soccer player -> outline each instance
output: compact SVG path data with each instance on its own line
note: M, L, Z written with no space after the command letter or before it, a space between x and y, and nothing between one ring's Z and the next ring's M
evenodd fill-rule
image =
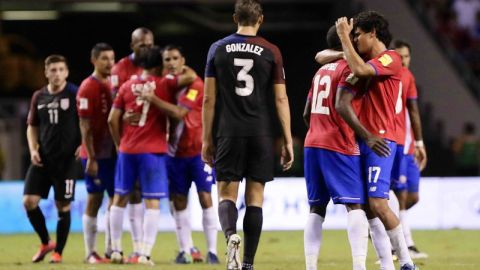
M116 162L113 142L108 130L108 123L107 125L108 114L112 104L112 89L108 79L114 62L114 52L111 46L105 43L98 43L91 49L91 61L94 67L93 73L81 83L77 97L77 106L80 119L80 127L82 135L82 146L80 154L85 171L85 181L88 194L85 212L82 219L86 256L85 262L93 264L103 263L104 261L97 252L96 246L97 226L97 219L98 211L101 206L105 190L108 194L109 200L105 217L105 254L109 254L111 249L109 217L109 209L112 203L114 174L115 162Z
M282 129L283 139L281 163L284 170L290 169L293 161L293 154L288 99L286 91L282 57L279 48L256 34L263 21L262 7L257 0L236 0L234 18L238 31L212 44L208 52L205 75L205 87L202 117L203 132L202 139L202 158L209 166L214 166L218 185L219 204L218 209L221 226L227 240L227 269L253 270L254 260L261 233L263 218L262 208L265 182L273 180L273 140L272 136L273 122L270 117L268 107L268 96L273 91L276 106ZM242 265L240 259L240 250L241 239L236 230L238 211L236 207L239 184L242 178L246 178L245 200L247 205L243 222L245 242ZM215 133L212 131L215 118Z
M81 141L77 112L75 101L77 86L66 81L69 74L66 58L60 55L50 55L45 60L45 75L48 81L47 85L33 94L27 121L27 137L31 160L31 164L26 174L23 201L29 221L42 242L40 248L31 261L35 263L42 261L49 252L54 251L51 258L50 263L60 263L62 259L62 253L68 237L71 221L70 202L74 200L75 186L75 165L76 153ZM57 235L57 243L51 241L47 230L44 216L38 205L41 198L47 199L51 185L53 186L55 195L55 204L58 210Z
M109 118L110 131L119 154L115 176L115 194L110 217L112 228L112 241L113 251L111 257L113 263L123 263L123 258L121 240L124 210L129 199L129 193L133 191L135 182L139 181L142 196L146 206L143 225L143 237L140 244L141 248L138 263L149 265L155 265L150 257L157 235L160 212L159 207L160 199L168 196L168 183L165 160L165 155L167 151L167 116L141 96L143 91L153 91L161 98L173 103L173 97L166 87L166 80L161 81L155 76L161 72L162 64L161 52L158 47L154 47L147 52L146 58L140 58L140 63L145 69L141 76L130 80L123 84L116 97ZM122 121L123 113L128 110L142 113L138 125L132 125Z
M411 48L410 44L404 41L398 40L394 44L395 49L402 59L403 70L402 77L402 97L403 111L397 115L397 131L399 127L403 132L403 137L398 137L405 142L405 151L401 152L404 155L402 169L398 174L398 178L392 177L393 182L393 188L398 199L400 208L399 217L405 237L406 243L410 252L412 259L418 259L427 258L428 255L419 251L416 247L412 237L411 230L407 220L407 210L413 206L419 201L418 192L420 176L420 172L426 166L427 158L422 134L421 123L417 101L417 91L415 83L415 79L409 68L411 57Z
M367 185L370 209L369 222L371 227L379 227L382 223L386 229L393 249L397 251L402 270L412 269L416 268L411 259L405 241L401 224L396 216L388 206L388 201L391 179L391 171L396 149L395 105L398 95L401 77L401 57L394 51L386 50L392 38L388 28L388 21L381 15L372 11L359 13L354 19L348 20L344 17L338 19L336 23L337 30L347 62L356 77L370 78L370 84L363 100L361 111L358 117L347 108L341 115L358 136L363 167L363 172L367 177ZM354 30L354 42L358 51L357 54L350 38L350 33ZM366 64L359 54L370 60ZM376 237L373 229L372 230L372 239ZM381 261L386 262L384 257L380 256Z
M173 202L174 211L173 213L176 224L177 241L180 247L180 251L175 260L176 263L184 264L192 261L197 262L203 261L203 257L198 249L194 247L191 235L191 227L187 208L188 200L188 195L192 182L195 182L203 214L202 222L207 244L208 252L206 258L208 263L215 264L219 263L216 246L217 242L217 216L212 204L211 187L214 182L214 178L212 174L212 168L204 163L201 159L201 139L202 129L201 116L204 86L201 78L197 77L194 82L181 89L177 94L177 106L168 103L153 95L146 98L169 116L178 121L169 132L169 156L167 160L167 169L169 180L170 197ZM180 47L173 45L168 45L163 48L163 65L165 70L176 76L184 72L185 60L183 53Z
M368 242L368 224L366 215L362 207L366 200L365 191L365 184L361 175L360 152L353 130L347 125L337 112L335 108L337 102L342 102L342 91L350 91L355 98L352 102L356 114L361 106L361 81L352 74L344 58L322 66L314 76L305 107L304 116L305 121L309 127L305 141L305 174L310 210L304 234L304 245L307 270L316 270L318 257L322 236L322 225L325 219L326 209L330 199L336 204L344 204L348 211L347 230L352 252L354 270L366 270L366 261ZM327 32L327 43L330 49L341 50L341 44L334 25Z

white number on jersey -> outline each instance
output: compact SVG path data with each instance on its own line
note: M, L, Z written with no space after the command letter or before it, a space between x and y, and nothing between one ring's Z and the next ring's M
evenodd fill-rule
M73 195L74 184L74 180L72 179L66 179L65 182L65 193L64 195L66 199L68 199L72 197Z
M51 125L52 124L58 124L58 109L48 109L49 117Z
M373 167L368 167L368 179L369 183L377 183L380 174L381 168L382 167L375 166L371 166Z
M329 115L330 111L328 107L322 105L324 99L327 99L330 93L331 87L331 77L327 75L324 76L320 78L320 75L316 75L314 79L314 84L312 100L312 106L311 113L324 114ZM320 90L320 86L325 86L324 89Z
M244 81L245 83L245 87L235 87L235 93L240 96L249 96L253 92L254 86L254 81L253 77L249 74L248 73L252 68L254 64L254 60L252 59L248 59L234 58L234 66L238 66L243 68L238 72L237 77L237 81Z
M400 82L399 87L398 96L395 108L395 112L396 114L400 114L402 112L403 106L402 100L403 88L402 82Z

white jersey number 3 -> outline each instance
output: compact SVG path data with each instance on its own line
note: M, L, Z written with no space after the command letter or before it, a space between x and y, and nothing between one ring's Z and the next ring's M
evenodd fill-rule
M237 81L244 81L245 83L245 87L235 87L235 93L240 96L250 96L254 89L254 81L253 77L249 74L248 73L252 68L254 64L254 60L252 59L248 59L234 58L234 66L238 66L243 68L238 72L237 77Z
M320 75L316 75L314 79L314 84L312 100L312 106L311 113L324 114L329 115L330 111L328 107L322 105L324 99L327 99L330 93L331 87L331 77L327 75L320 78ZM320 90L320 86L325 86L324 89Z

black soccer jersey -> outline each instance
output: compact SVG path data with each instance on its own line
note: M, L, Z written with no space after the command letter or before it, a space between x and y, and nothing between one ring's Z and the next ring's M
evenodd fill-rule
M251 136L271 136L273 127L268 107L269 101L267 100L273 90L273 84L285 84L282 57L280 51L276 46L259 36L248 36L237 34L233 34L218 41L211 45L208 55L205 73L205 77L214 77L216 81L217 96L215 122L217 137Z
M43 161L58 162L70 157L74 155L76 148L81 144L81 137L76 105L76 94L78 87L68 82L64 90L56 94L50 94L45 86L33 94L28 115L27 124L39 128L39 142L40 148L39 152Z

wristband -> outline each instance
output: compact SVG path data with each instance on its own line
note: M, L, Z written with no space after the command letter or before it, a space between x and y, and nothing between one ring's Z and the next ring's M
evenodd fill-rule
M415 147L423 148L424 147L424 143L423 140L418 140L416 141L415 142Z

